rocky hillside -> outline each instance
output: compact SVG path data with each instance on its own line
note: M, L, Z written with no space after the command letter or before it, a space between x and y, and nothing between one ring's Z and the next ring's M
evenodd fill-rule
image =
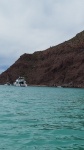
M26 80L29 85L40 85L55 86L80 87L84 87L84 31L82 31L82 32L76 35L75 37L56 46L48 48L47 50L36 52L32 54L25 54L20 57L13 65L0 75L0 84L4 84L8 81L7 80L11 83L12 83L20 76L24 76Z

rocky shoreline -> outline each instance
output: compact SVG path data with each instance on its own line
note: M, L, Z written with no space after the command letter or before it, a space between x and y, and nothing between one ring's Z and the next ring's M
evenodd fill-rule
M76 35L75 37L56 46L51 47L43 51L34 52L33 54L24 54L11 66L4 72L0 75L0 84L6 84L4 83L9 82L12 84L19 76L23 76L27 82L28 85L35 85L48 86L59 87L57 86L64 87L72 87L83 88L84 86L84 31L82 31L82 32Z

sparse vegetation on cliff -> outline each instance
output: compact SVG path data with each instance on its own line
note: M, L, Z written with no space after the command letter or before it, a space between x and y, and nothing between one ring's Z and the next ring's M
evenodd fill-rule
M32 54L25 54L20 57L13 65L0 75L0 84L2 84L6 83L7 79L7 77L9 78L9 82L12 83L20 76L24 76L25 77L28 84L31 85L39 85L58 86L60 85L66 87L84 87L84 31L82 31L82 32L78 34L73 38L68 41L65 42L56 46L48 48L49 49L40 52L36 52Z

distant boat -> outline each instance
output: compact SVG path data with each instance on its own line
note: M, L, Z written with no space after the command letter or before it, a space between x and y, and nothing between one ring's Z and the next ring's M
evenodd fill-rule
M20 77L17 79L16 80L13 85L16 86L18 86L21 87L19 86L23 87L27 87L26 81L25 81L24 77Z
M62 86L57 86L58 88L62 88Z
M3 85L7 85L10 86L11 85L8 81L6 84Z
M7 80L5 84L3 85L9 85L7 86L12 85L10 83L10 79L8 75L7 76Z

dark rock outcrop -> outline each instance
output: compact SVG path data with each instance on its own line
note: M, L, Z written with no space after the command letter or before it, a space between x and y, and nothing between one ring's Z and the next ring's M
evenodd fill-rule
M76 35L75 37L56 46L51 47L46 50L42 51L35 52L32 54L25 54L20 57L13 65L0 75L0 84L3 84L7 82L7 78L11 84L12 83L20 76L24 76L26 80L29 85L40 85L55 86L59 86L59 85L67 87L84 87L84 31L82 31L82 32Z

